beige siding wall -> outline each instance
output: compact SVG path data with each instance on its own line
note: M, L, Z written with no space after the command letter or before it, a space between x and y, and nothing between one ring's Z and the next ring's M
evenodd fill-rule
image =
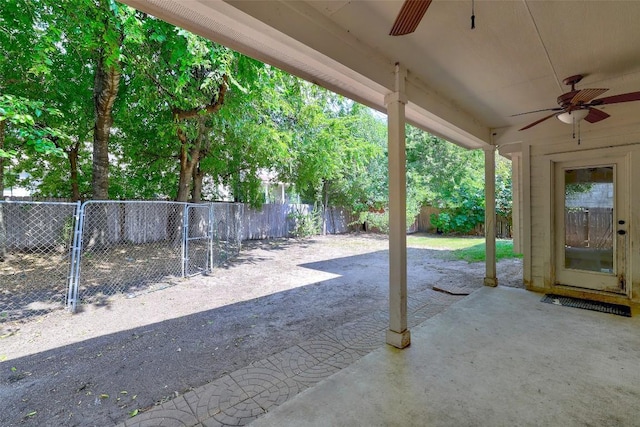
M530 211L531 215L530 222L532 231L530 240L531 250L531 274L534 287L542 287L544 283L545 271L545 262L548 262L548 254L549 244L547 236L549 232L550 222L548 208L550 193L550 177L546 176L550 173L550 168L547 163L540 156L532 155L531 160L530 184L531 204Z
M636 249L640 246L640 206L640 127L617 130L616 136L603 132L583 135L580 146L572 137L547 141L534 141L523 144L521 165L523 173L522 181L522 238L524 257L524 280L529 289L549 291L554 289L555 274L553 229L554 225L553 212L554 205L553 176L553 164L560 159L573 160L603 158L610 154L628 155L630 168L629 175L630 187L628 193L630 206L628 243L632 249L627 264L627 280L631 288L630 296L636 302L640 302L640 250ZM598 299L607 300L607 296L600 295Z

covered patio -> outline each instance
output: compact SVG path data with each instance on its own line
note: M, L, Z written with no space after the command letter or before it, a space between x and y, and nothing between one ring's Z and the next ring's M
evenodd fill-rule
M218 426L251 424L257 426L537 426L635 426L640 415L637 404L640 393L640 375L636 368L640 362L639 319L541 302L539 294L515 288L499 287L494 289L484 287L447 307L446 295L428 291L413 295L410 309L413 343L403 351L383 344L386 318L377 314L323 333L266 359L258 361L127 420L121 427L166 426Z
M539 291L637 307L640 302L640 253L638 246L640 159L640 101L640 77L636 43L640 38L640 3L619 1L433 1L415 32L401 37L388 35L403 1L301 1L125 0L127 4L340 93L388 115L390 249L389 312L386 342L395 348L383 347L312 389L307 390L255 423L268 425L637 425L639 361L638 320L541 304ZM495 152L513 159L514 246L524 254L523 281L529 291L485 288L409 333L406 247L405 123L409 123L461 146L485 151L486 265L485 286L498 286L495 255ZM607 268L573 268L567 260L566 213L570 185L607 184L610 223L606 227ZM554 118L568 113L568 125ZM585 114L577 119L569 113L581 109ZM600 98L606 89L613 98Z
M254 426L513 426L545 425L566 426L637 426L640 413L637 404L640 393L640 375L637 368L640 358L639 320L540 302L540 295L522 290L500 287L496 289L481 289L412 330L412 346L401 351L388 346L382 347L314 387L303 392L254 422Z
M637 60L637 42L640 38L640 3L621 1L444 1L410 0L408 4L427 6L425 17L408 15L417 25L414 32L398 36L390 34L404 1L375 1L315 0L309 1L125 0L127 4L320 85L388 114L390 276L389 281L390 315L387 343L402 349L411 342L406 323L406 229L405 122L414 125L460 146L485 151L486 272L484 283L490 287L499 284L495 264L495 157L497 151L513 161L513 211L514 247L524 255L523 281L528 289L621 304L636 308L640 302L640 252L631 248L638 246L640 201L635 188L640 177L640 93L640 64ZM568 205L574 187L587 194L593 184L603 186L610 196L597 207L610 213L608 222L597 227L597 237L588 220L579 226L586 228L585 238L573 239L566 212L577 209L587 215L588 207ZM595 265L585 258L586 265L571 258L576 253L595 251L608 257Z

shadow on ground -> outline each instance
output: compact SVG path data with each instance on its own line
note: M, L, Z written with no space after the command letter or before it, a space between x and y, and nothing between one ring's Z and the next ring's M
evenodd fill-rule
M0 398L4 407L0 414L0 425L113 425L126 419L131 411L143 409L216 379L225 374L288 348L325 330L332 329L387 307L388 269L388 250L359 255L301 264L305 268L316 269L336 274L335 278L189 315L87 340L74 344L0 363ZM447 264L433 258L433 251L425 249L409 249L409 293L421 292L442 281L470 283L480 288L482 282L481 275L466 271L457 263ZM271 242L256 245L264 250L279 251L287 243ZM234 264L261 262L259 258L240 257ZM220 289L212 287L210 292L234 292L234 288ZM167 317L172 316L168 305Z

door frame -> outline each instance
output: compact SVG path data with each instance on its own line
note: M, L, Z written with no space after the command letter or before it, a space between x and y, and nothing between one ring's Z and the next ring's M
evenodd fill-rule
M583 292L604 293L612 295L631 296L630 264L631 260L631 207L632 203L630 190L631 184L631 156L628 150L593 149L582 152L566 153L549 155L550 165L550 193L549 197L550 207L550 254L551 286L575 289ZM621 278L618 270L613 274L590 271L564 269L559 260L564 254L564 175L558 176L559 172L567 168L583 168L614 165L614 189L616 193L614 199L614 214L613 223L615 264L623 269ZM618 228L617 219L625 219L626 235L621 238L616 232ZM584 283L589 280L595 286L583 287L575 283ZM620 279L624 280L624 286L619 286ZM562 221L559 225L559 214ZM619 243L624 239L624 244Z

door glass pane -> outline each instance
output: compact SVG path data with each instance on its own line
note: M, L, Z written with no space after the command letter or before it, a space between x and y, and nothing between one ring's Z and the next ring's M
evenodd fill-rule
M614 246L613 231L614 183L613 179L614 171L613 166L591 168L569 169L564 171L565 193L565 268L593 271L608 273L614 273Z

